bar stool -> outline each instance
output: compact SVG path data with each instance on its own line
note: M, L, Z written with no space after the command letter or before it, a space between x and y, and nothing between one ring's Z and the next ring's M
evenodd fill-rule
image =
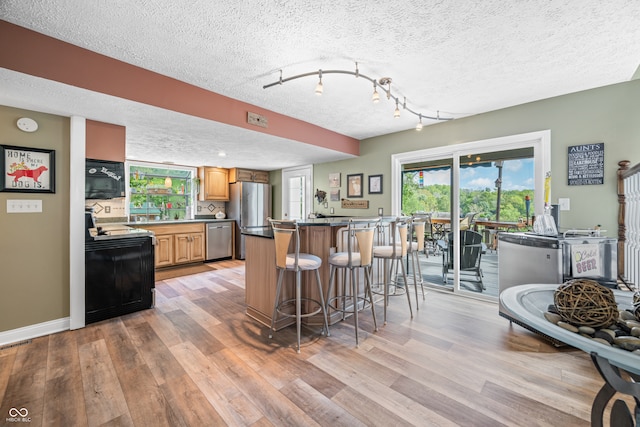
M360 301L362 301L362 311L370 304L374 326L374 331L378 330L371 288L371 270L373 262L373 243L376 231L380 222L380 217L371 219L350 219L346 231L346 250L332 254L329 258L330 270L330 276L329 289L327 295L327 314L331 309L344 313L352 313L354 321L356 347L359 347L358 333L359 327L358 316ZM336 271L344 268L343 283L343 290L341 295L331 297L336 281ZM355 270L362 268L364 273L364 294L360 297L359 288L359 283L356 279ZM345 291L347 276L351 285L350 295ZM346 275L348 269L350 274Z
M295 317L297 330L297 353L300 353L301 319L315 315L322 312L324 321L323 329L329 336L328 324L319 270L323 261L317 256L306 253L300 253L300 244L299 229L296 221L286 220L275 220L269 219L274 235L276 258L276 267L279 272L276 289L273 312L270 329L269 338L273 337L277 314L287 317ZM301 275L302 271L315 271L317 287L319 294L319 300L308 297L302 297L302 284ZM295 272L295 297L280 302L285 272ZM316 310L302 314L302 301L318 305ZM295 303L295 314L285 312L284 308ZM289 248L293 240L294 252L290 253Z
M405 287L404 291L406 294L411 316L413 319L413 314L408 289L406 288L407 280L406 269L402 261L407 254L408 223L409 217L398 217L389 223L389 245L374 246L374 258L384 261L384 268L385 276L383 284L384 292L384 324L387 324L387 310L389 294L389 288L394 286L394 295L401 295L397 292L398 283L391 279L394 263L397 271L397 265L401 266Z
M425 213L413 213L410 223L411 227L409 234L408 251L408 262L410 259L411 265L411 269L413 273L413 284L415 288L416 302L417 310L419 310L418 297L418 292L417 288L419 283L421 288L423 300L425 300L423 277L421 271L419 256L420 252L425 252L425 230L426 224L429 218L429 215Z

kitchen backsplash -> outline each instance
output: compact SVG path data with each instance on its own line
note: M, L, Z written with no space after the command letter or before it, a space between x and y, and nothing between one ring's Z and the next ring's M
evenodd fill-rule
M210 217L211 216L215 216L219 212L226 212L226 204L227 203L223 202L201 201L197 201L196 217L206 216Z
M107 223L108 222L126 222L127 220L125 212L125 198L117 198L113 199L100 200L98 199L86 200L85 205L87 207L93 207L97 222Z
M112 222L128 222L125 211L125 198L115 198L117 199L99 200L87 200L85 206L89 207L93 207L97 222L107 223ZM215 215L220 212L226 212L226 202L198 201L196 207L195 218L215 218Z

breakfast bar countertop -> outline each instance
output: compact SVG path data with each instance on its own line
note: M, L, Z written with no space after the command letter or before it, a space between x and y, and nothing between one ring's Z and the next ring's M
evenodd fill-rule
M295 221L301 227L313 226L311 227L320 226L347 226L350 219L373 218L369 216L364 217L352 216L322 216L324 217L309 218ZM270 227L262 227L260 228L249 228L241 230L242 235L267 238L273 238L273 233ZM387 222L395 220L396 216L385 216L380 218L382 218L382 222Z

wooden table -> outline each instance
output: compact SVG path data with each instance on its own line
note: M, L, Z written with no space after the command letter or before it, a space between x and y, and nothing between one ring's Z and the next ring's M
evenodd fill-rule
M492 238L486 235L485 238L487 245L493 250L497 250L498 244L497 231L518 231L527 227L527 223L523 222L500 221L486 220L475 220L473 227L474 231L478 231L478 226L483 227L484 230L490 230L489 235L493 234ZM491 231L495 231L492 234Z
M500 221L486 220L474 220L474 228L477 232L477 226L482 226L485 228L495 229L497 230L514 231L519 230L527 227L527 223L522 222Z

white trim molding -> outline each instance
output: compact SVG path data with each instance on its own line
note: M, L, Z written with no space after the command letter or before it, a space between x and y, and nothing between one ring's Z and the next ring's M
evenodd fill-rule
M5 345L27 340L51 334L69 330L70 326L70 318L66 317L41 323L2 332L0 332L0 347Z
M542 215L544 206L544 181L546 173L551 171L550 149L551 145L551 130L546 130L506 136L452 145L448 145L415 151L395 154L391 156L392 206L392 215L399 215L401 208L401 173L403 164L429 159L454 158L470 153L504 151L521 148L532 147L534 151L534 174L536 191L534 197L535 215Z

